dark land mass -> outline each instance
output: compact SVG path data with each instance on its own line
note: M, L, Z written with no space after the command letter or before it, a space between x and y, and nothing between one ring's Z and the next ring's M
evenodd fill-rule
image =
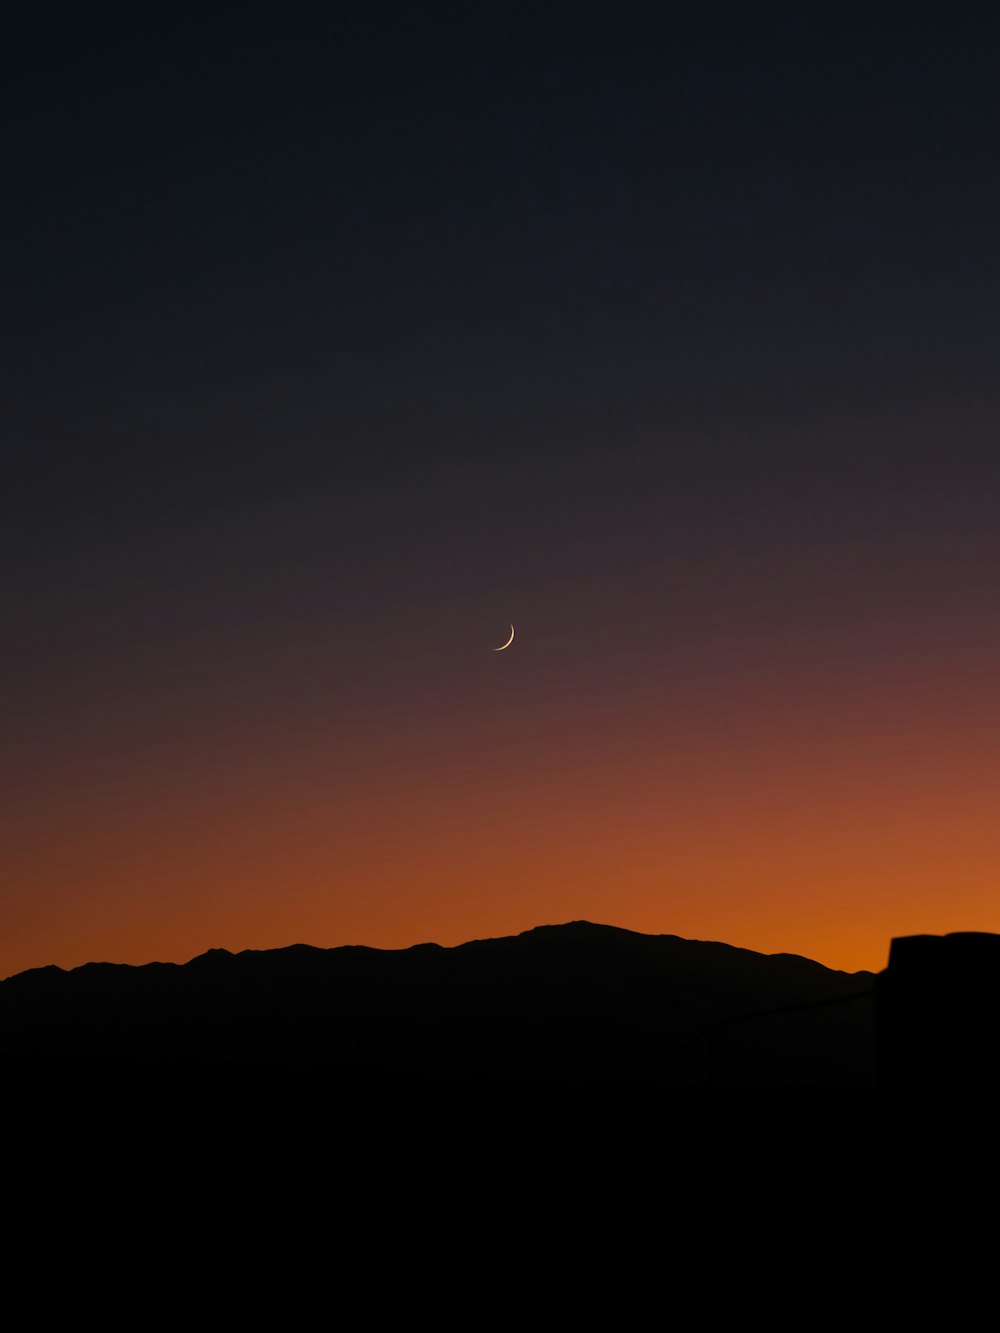
M448 948L428 943L404 949L294 947L237 953L215 948L185 964L151 963L140 967L96 962L67 971L53 966L31 970L0 981L0 1069L6 1070L8 1091L26 1081L81 1090L92 1084L295 1086L297 1082L349 1095L352 1089L397 1091L463 1087L685 1086L863 1088L875 1083L874 975L841 973L796 955L764 955L719 943L646 935L584 921Z

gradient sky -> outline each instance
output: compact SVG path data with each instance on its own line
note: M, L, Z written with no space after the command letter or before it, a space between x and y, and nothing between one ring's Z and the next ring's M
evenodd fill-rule
M212 946L452 943L575 918L809 956L838 968L883 967L894 934L999 929L1000 667L1000 374L1000 102L994 69L999 25L972 14L902 12L761 5L576 5L241 7L228 23L161 10L48 9L10 30L4 45L3 446L0 504L3 593L0 856L0 975L40 964L187 958Z

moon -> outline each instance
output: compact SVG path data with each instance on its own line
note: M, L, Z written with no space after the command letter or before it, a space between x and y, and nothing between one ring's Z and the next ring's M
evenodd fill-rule
M510 646L514 639L514 627L511 623L510 632L510 637L504 644L499 647L492 650L496 652L502 651Z

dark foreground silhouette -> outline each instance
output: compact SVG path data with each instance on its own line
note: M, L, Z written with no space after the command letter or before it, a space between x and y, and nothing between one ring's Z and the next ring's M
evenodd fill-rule
M1000 935L964 931L944 936L912 936L892 940L888 968L877 977L876 1021L879 1085L910 1094L960 1096L964 1091L995 1092L1000 1078Z
M90 1084L294 1087L298 1083L348 1095L354 1090L427 1090L472 1086L567 1087L592 1086L867 1087L876 1081L874 976L842 973L796 955L764 955L729 946L577 922L450 948L427 944L396 951L351 946L326 950L305 946L235 954L216 948L184 965L153 963L138 967L95 962L69 971L47 966L0 981L0 1064L9 1081L62 1082L78 1091Z

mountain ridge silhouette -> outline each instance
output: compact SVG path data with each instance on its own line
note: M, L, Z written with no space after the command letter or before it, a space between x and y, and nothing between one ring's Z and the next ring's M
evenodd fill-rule
M317 954L327 955L352 951L389 955L407 954L422 950L449 952L519 940L549 938L555 935L566 938L571 932L579 937L628 937L645 940L670 940L764 958L799 961L824 972L847 976L876 975L864 969L854 972L831 968L803 955L786 952L768 954L720 941L692 939L667 933L652 934L583 919L568 922L542 924L508 936L490 936L468 940L456 945L442 945L433 941L422 941L412 945L394 948L356 944L318 946L300 942L263 949L230 950L224 947L213 946L183 963L155 960L140 964L118 963L107 960L93 960L67 968L53 963L29 968L0 979L0 987L18 978L39 974L68 974L95 968L123 968L135 971L150 968L185 968L224 958L264 955Z
M154 962L138 965L92 962L68 970L48 965L0 981L0 1060L32 1060L47 1067L140 1063L145 1067L195 1061L200 1067L310 1070L347 1084L378 1078L611 1082L648 1081L857 1087L871 1081L874 1067L871 972L845 973L796 954L765 955L725 943L646 934L586 921L575 921L446 947L430 942L390 951L357 944L323 948L299 943L267 950L210 949L184 963ZM727 1029L707 1064L704 1053L692 1049L671 1063L669 1054L721 1025Z

